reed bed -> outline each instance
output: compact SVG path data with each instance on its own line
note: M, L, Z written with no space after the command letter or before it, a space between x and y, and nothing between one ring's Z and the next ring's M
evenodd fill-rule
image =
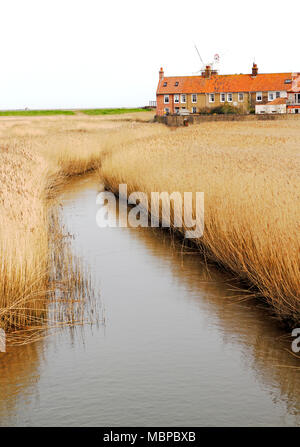
M300 161L299 157L300 135L300 122L254 123L208 123L186 129L178 129L168 134L124 144L103 161L100 175L104 177L107 188L117 192L119 183L127 183L128 192L145 191L150 201L151 191L168 192L203 191L205 196L205 228L203 238L195 239L194 243L203 256L230 271L247 286L250 296L255 296L271 305L274 314L281 320L291 324L300 323L300 255L299 222ZM193 204L193 213L195 218L195 204Z
M127 183L128 191L161 192L205 191L205 235L193 243L203 256L230 271L247 286L249 294L269 303L277 317L290 323L299 322L299 208L299 163L300 123L292 121L237 123L208 123L188 128L172 130L164 126L148 122L142 123L132 115L118 117L77 115L68 117L34 117L2 118L0 128L0 213L2 225L0 231L0 324L18 343L26 340L26 336L16 334L29 334L27 341L45 327L57 324L77 324L87 318L83 308L79 302L83 296L91 296L88 274L64 243L59 217L53 217L59 192L68 178L98 169L108 188L116 192L120 183ZM149 114L143 112L143 120Z
M59 221L59 216L53 217L58 204L58 194L69 177L82 174L99 167L104 156L121 142L128 141L141 137L150 132L133 123L102 120L91 118L22 118L4 118L0 126L0 214L1 218L0 239L0 327L6 331L8 341L12 344L26 343L37 339L47 330L68 325L81 324L85 321L95 321L97 317L96 306L89 278L89 272L71 252Z
M43 205L43 184L47 169L46 164L40 157L35 157L23 146L13 144L1 147L0 182L1 186L0 199L0 213L1 217L0 242L1 264L0 298L1 302L0 309L2 328L6 331L10 328L14 329L22 327L36 315L40 314L40 295L45 291L45 273L47 266L46 254L48 241L46 211ZM36 172L40 172L40 178L36 177Z
M63 325L82 324L86 319L86 309L81 306L92 294L88 277L80 263L72 254L62 231L62 226L58 222L58 216L54 219L53 203L46 198L55 198L53 194L54 166L16 141L6 146L2 146L0 156L0 212L2 224L0 231L0 327L5 330L8 342L13 345L36 340L47 330L57 328Z

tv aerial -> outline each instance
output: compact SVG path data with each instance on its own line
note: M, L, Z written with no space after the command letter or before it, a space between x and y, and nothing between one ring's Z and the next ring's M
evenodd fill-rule
M218 71L219 67L220 57L218 53L215 54L212 62L206 63L204 63L204 62L196 45L197 44L194 44L195 48L201 63L201 69L196 72L193 73L195 74L202 73L208 65L210 66L212 70Z

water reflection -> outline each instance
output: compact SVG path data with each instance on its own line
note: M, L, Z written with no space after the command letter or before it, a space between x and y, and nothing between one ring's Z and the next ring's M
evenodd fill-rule
M224 342L242 346L245 366L254 370L257 378L270 392L275 403L279 400L285 401L287 408L287 412L295 416L296 423L300 425L300 362L291 352L291 340L288 333L279 327L278 323L270 314L269 310L255 300L247 299L247 294L243 295L238 289L240 285L232 280L232 277L218 271L212 266L207 267L196 253L189 249L182 249L178 240L165 232L140 228L132 232L132 236L141 239L149 251L156 256L172 256L172 262L171 267L173 276L178 285L184 283L189 290L196 292L192 294L194 301L201 311L205 304L206 311L215 316L214 322L222 332Z
M7 417L14 414L18 405L18 401L22 399L26 400L28 396L34 394L36 384L39 379L39 367L41 359L41 348L38 346L41 342L28 345L20 346L10 347L6 353L0 353L0 427Z
M196 253L189 253L166 232L150 229L98 229L95 222L97 208L95 201L99 184L97 177L93 176L70 182L63 196L65 220L70 232L75 235L73 250L91 266L92 285L95 289L100 288L107 318L106 329L101 327L84 337L85 349L75 340L71 344L62 336L60 340L47 339L34 345L15 348L0 357L1 390L0 395L0 425L235 425L300 425L300 386L299 361L288 352L291 343L264 307L249 300L241 300L237 284L224 274L205 266Z

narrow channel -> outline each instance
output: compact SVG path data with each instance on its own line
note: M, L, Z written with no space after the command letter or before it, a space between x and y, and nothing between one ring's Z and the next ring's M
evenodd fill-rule
M101 180L95 174L69 183L61 197L63 220L68 232L73 235L72 247L91 271L92 284L100 301L104 319L98 326L88 327L71 335L68 330L30 345L17 347L9 351L0 361L0 426L160 426L300 425L300 377L297 360L288 351L290 343L265 310L249 301L239 300L239 293L226 275L204 266L196 253L185 253L166 232L131 228L99 228L96 223L96 214L99 207L95 202Z

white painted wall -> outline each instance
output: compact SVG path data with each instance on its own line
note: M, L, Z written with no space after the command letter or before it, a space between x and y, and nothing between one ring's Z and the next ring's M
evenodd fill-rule
M256 105L255 108L255 112L256 114L260 114L265 113L265 114L286 113L286 106L285 104L271 105L266 104L264 105Z

